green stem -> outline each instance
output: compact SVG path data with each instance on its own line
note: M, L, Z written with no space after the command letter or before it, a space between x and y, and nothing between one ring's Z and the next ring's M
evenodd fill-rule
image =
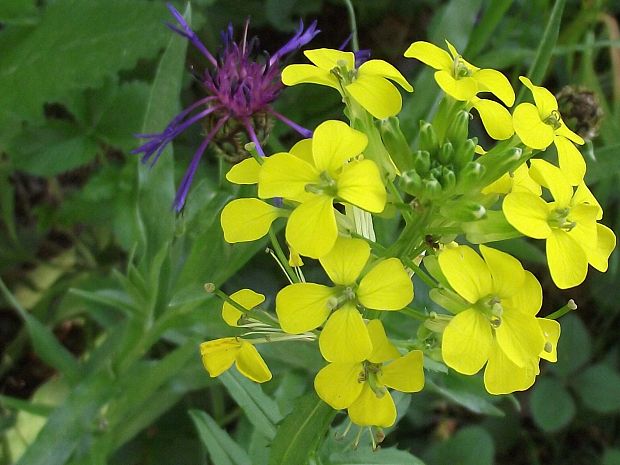
M6 286L3 280L0 277L0 290L6 300L18 313L21 318L26 321L28 317L28 313L21 305L10 291Z
M351 32L352 41L352 48L354 52L359 51L359 47L357 26L356 22L355 11L351 0L344 0L348 13Z
M426 284L431 288L437 287L437 283L425 272L417 265L411 260L405 257L401 258L401 259L406 266L412 269L419 278Z
M547 319L556 320L560 318L566 314L572 311L577 310L577 306L573 299L570 299L566 305L549 315L545 317Z
M391 194L397 199L399 204L406 205L400 193L394 184L393 180L389 179L387 183L388 188ZM413 217L411 212L409 208L400 210L403 216L408 224L413 222Z
M401 312L406 315L420 321L425 321L429 316L425 311L409 306L402 309Z
M282 249L272 228L270 228L269 232L269 236L276 255L279 259L287 274L292 282L296 283L300 282L298 277L293 270L289 263L287 258Z
M367 238L358 233L354 232L350 232L351 236L355 238L361 239L367 242L371 247L371 248L379 253L379 255L384 255L384 254L387 249L383 246L382 245Z

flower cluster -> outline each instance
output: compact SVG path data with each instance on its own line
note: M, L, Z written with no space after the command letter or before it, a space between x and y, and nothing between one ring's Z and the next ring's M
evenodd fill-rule
M317 126L311 137L300 140L286 152L250 157L233 166L226 176L229 182L254 186L253 196L231 200L220 213L224 237L230 243L254 241L269 235L276 260L290 282L275 295L275 313L261 307L266 297L246 288L228 296L216 290L224 300L223 319L244 334L204 343L201 349L205 367L215 377L235 363L240 373L257 382L269 381L271 374L254 345L295 340L315 345L326 362L313 379L317 395L335 409L346 409L353 424L378 428L393 426L398 415L390 390L413 393L423 389L425 378L438 361L461 375L482 374L487 392L501 395L530 388L539 372L541 359L554 363L561 328L556 318L576 307L572 301L557 312L543 311L543 293L539 281L516 258L487 244L521 236L545 240L551 280L562 289L578 286L585 279L589 265L604 272L616 241L614 233L600 222L604 212L584 182L586 164L577 147L584 142L563 123L554 95L522 76L521 81L531 93L534 103L521 103L510 113L516 95L508 79L499 71L479 68L468 62L448 43L448 51L427 42L414 42L404 54L435 69L435 79L444 96L432 121L422 121L418 131L401 129L397 115L401 110L401 95L394 82L410 93L413 88L395 67L379 59L356 65L353 52L323 49L304 52L312 64L293 64L282 70L285 85L318 84L338 90L349 122L328 120ZM422 294L428 294L433 308L421 307L414 295L414 275L423 283ZM396 227L395 240L374 230L378 216ZM470 133L470 124L488 133L486 151ZM398 324L404 317L417 321L418 330L404 335ZM324 277L308 283L303 269L319 265ZM547 160L545 150L553 143L557 149L558 167ZM285 248L278 238L278 229L284 228Z

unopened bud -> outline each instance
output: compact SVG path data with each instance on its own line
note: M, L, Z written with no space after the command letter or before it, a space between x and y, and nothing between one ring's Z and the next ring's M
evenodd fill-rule
M463 140L467 138L468 132L468 125L471 117L469 112L465 110L458 111L448 127L446 134L447 138L455 144L459 143Z
M486 168L477 162L472 161L467 163L463 169L459 173L457 183L458 187L462 192L466 192L473 187L480 184L480 182L486 172Z
M409 194L415 196L419 196L422 192L422 180L419 174L414 170L410 170L403 173L400 178L399 184L402 189Z
M412 158L413 162L413 168L422 176L428 174L431 165L430 158L430 153L427 151L419 150L413 154Z
M419 146L420 150L425 150L429 152L434 152L439 149L439 141L432 125L425 121L421 121L420 125Z
M466 164L472 161L475 153L475 148L477 143L475 139L467 139L467 140L455 147L453 156L452 161L458 171L462 169L466 166Z
M444 193L448 193L453 190L456 185L456 177L455 173L451 169L444 167L440 176L439 180L442 186Z
M380 121L379 125L379 129L384 145L397 168L402 172L412 168L412 151L406 139L399 126L399 120L395 117L391 117Z
M430 199L434 199L442 195L442 187L438 180L433 177L431 178L427 178L422 180L422 188L424 192L424 196Z
M441 207L440 212L444 217L458 221L465 222L477 221L486 216L486 208L482 205L476 202L471 201L455 200L456 201L448 202Z

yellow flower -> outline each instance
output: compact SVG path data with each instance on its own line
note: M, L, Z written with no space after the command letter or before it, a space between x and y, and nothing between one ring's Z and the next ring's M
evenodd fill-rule
M394 424L397 414L395 406L388 387L402 392L418 392L424 387L423 355L421 351L415 350L401 356L397 349L388 340L380 320L371 320L367 326L373 349L365 361L349 363L343 362L331 363L319 371L314 381L315 389L319 397L335 409L347 409L352 422L361 426L371 426L388 427Z
M530 177L527 165L524 163L513 172L505 174L482 190L482 194L507 194L511 192L529 192L534 194L540 196L542 192L540 185L537 183Z
M201 343L200 348L203 363L205 368L211 377L217 377L231 367L234 362L241 375L242 374L253 381L260 383L268 381L272 378L271 372L258 352L252 343L243 339L236 337L228 337Z
M592 194L583 182L574 190L564 173L558 168L543 160L531 160L530 175L540 184L550 190L554 202L548 203L535 194L524 192L514 192L505 197L502 208L508 222L525 236L546 240L546 252L551 276L558 287L564 289L576 286L583 282L587 274L588 264L600 271L607 271L608 259L616 244L616 239L613 231L596 221L602 219L602 209Z
M479 112L484 126L491 137L497 140L508 139L514 133L510 113L499 103L489 100L478 98L477 94L483 92L489 92L495 95L507 106L512 106L515 99L515 94L507 78L501 72L491 69L480 69L466 61L462 57L450 43L446 41L450 53L428 42L419 41L411 44L403 56L417 59L437 70L434 75L436 82L446 94L457 100L467 102Z
M230 299L237 303L248 311L265 301L265 296L250 289L242 289L230 295ZM222 317L227 324L231 326L238 326L238 321L244 314L227 301L224 301L222 308Z
M335 243L338 233L333 202L345 202L377 214L383 210L386 202L386 191L376 164L372 161L355 159L367 146L367 136L340 121L326 121L317 127L312 138L300 142L288 153L278 153L267 158L261 168L259 174L258 195L262 198L279 197L299 203L289 217L286 228L286 240L299 254L318 259L329 252Z
M222 211L220 219L222 229L224 233L224 238L228 243L232 243L252 241L259 239L267 234L271 225L277 218L289 215L286 210L270 205L265 202L255 198L242 198L233 200L226 205Z
M365 241L358 239L351 239L340 237L331 252L320 259L321 264L332 281L336 286L332 287L311 283L297 283L284 287L276 297L276 311L282 328L286 333L297 334L312 330L324 324L319 339L320 350L324 358L331 362L359 362L366 359L372 350L372 344L362 317L358 310L358 305L369 309L393 311L401 309L413 300L413 286L410 278L399 259L391 258L375 262L358 283L358 279L370 257L370 247Z
M302 83L313 83L331 87L339 91L343 98L350 97L377 119L384 119L395 115L400 112L402 105L402 98L398 90L390 81L394 81L407 91L412 92L413 88L396 68L383 60L370 60L363 63L359 68L355 68L355 58L353 53L323 48L314 50L308 50L303 53L314 64L293 64L286 67L282 72L282 82L286 85L290 86Z
M542 304L542 290L536 278L522 267L519 261L507 254L481 245L482 258L472 249L466 246L442 250L438 258L440 268L452 289L469 303L469 307L455 315L445 328L442 339L442 357L448 366L461 373L469 375L475 374L486 364L484 379L486 389L493 394L503 394L526 389L532 385L538 370L539 356L545 347L545 338L540 325L535 316Z
M514 128L521 141L527 146L533 149L544 150L554 142L557 150L560 168L564 173L571 185L576 186L581 183L586 171L586 165L582 156L573 143L580 145L584 144L584 140L565 125L558 110L558 104L553 94L543 87L533 85L528 78L521 76L520 80L532 93L536 105L525 103L519 105L514 109L513 120Z

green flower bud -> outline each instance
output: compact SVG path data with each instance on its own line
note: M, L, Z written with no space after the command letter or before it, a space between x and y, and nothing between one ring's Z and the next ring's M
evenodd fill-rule
M378 122L379 130L385 147L389 153L394 163L398 168L402 172L412 168L412 151L406 139L399 126L399 120L395 117L390 117Z
M440 211L441 215L450 219L462 222L467 222L479 220L486 216L486 208L478 202L458 200L456 201L449 202L441 206Z
M487 185L498 179L505 173L513 171L522 164L522 156L523 152L521 148L515 147L506 151L496 152L490 152L479 157L477 160L485 169L485 174L482 180L484 185Z
M451 141L455 144L459 144L459 143L467 138L468 134L468 127L471 116L469 112L465 110L458 111L448 127L446 134L446 138Z
M428 174L430 169L431 164L430 157L430 152L426 151L419 150L413 154L413 167L419 174L423 176Z
M441 175L439 179L443 189L444 193L448 194L455 188L456 184L456 176L454 171L446 167L443 166Z
M414 170L409 170L403 173L402 172L399 182L400 187L406 192L411 195L416 196L420 196L423 191L422 183L422 179L418 173Z
M425 150L432 153L439 149L439 141L437 137L436 133L432 125L425 121L421 121L420 125L419 146L420 150Z
M454 149L452 143L446 141L441 147L438 153L438 157L440 162L445 165L451 163L454 153Z
M455 146L454 153L452 160L457 170L462 170L468 162L472 161L475 153L475 148L478 141L474 138L466 140L457 146Z
M487 211L486 217L477 221L463 223L462 226L468 241L474 244L478 244L515 238L520 236L520 233L508 223L502 211L493 211Z
M432 199L439 198L442 194L442 187L438 180L433 177L429 177L431 178L422 179L422 187L424 194L423 196Z
M459 190L464 193L474 187L478 187L482 188L483 183L481 182L486 170L486 168L476 161L469 161L459 173L457 184Z

